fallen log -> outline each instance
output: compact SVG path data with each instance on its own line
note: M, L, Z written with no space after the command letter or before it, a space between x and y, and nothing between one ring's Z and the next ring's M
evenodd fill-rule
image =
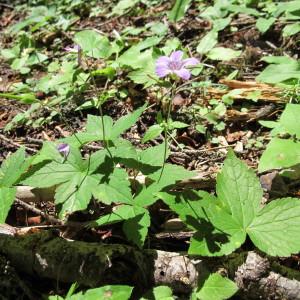
M225 267L240 289L239 295L241 299L277 299L296 300L300 299L300 282L283 276L274 272L268 258L264 258L253 252L249 252L246 261L244 262L245 253L237 253L232 256L220 258L195 260L183 254L150 249L142 250L127 245L96 243L90 243L79 241L68 241L57 236L56 232L52 230L20 236L13 235L4 231L0 235L0 253L6 257L17 270L33 276L69 283L77 282L85 287L96 287L108 284L126 284L134 286L139 291L143 291L155 285L169 285L175 293L189 293L198 283L198 278L206 276L209 269L216 271L221 270Z
M90 243L79 241L68 241L57 236L54 231L49 230L22 236L13 236L9 234L0 234L0 253L8 258L12 265L19 271L35 276L52 279L63 282L70 283L77 282L83 286L92 287L96 287L108 284L126 284L134 286L139 290L144 290L156 285L167 285L171 287L174 292L189 293L193 288L197 286L198 275L204 272L205 268L201 260L195 261L185 255L172 252L167 252L156 250L146 250L142 251L136 248L126 245L116 244Z

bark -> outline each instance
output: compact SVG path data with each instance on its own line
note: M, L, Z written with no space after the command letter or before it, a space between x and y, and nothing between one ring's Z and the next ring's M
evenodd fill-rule
M127 245L95 243L90 243L79 241L68 241L60 237L53 231L44 231L23 236L18 236L4 231L0 235L0 253L9 259L11 265L19 271L42 278L47 278L68 283L76 282L87 287L96 287L108 284L126 284L134 286L139 294L155 285L169 285L175 293L190 293L193 288L197 286L198 280L206 276L209 269L214 271L224 269L232 276L235 272L235 281L240 289L239 293L240 299L273 299L300 300L300 282L295 280L284 277L272 271L272 265L267 258L263 258L253 252L249 252L246 259L246 253L236 253L227 257L211 259L195 260L179 253L161 251L157 250L142 250Z
M125 245L115 244L90 243L78 241L68 241L57 236L51 231L43 231L45 232L31 234L23 236L16 236L0 234L0 252L7 257L14 267L18 270L34 276L53 279L69 283L77 282L88 287L96 287L107 284L127 284L135 286L138 290L144 290L156 285L169 285L175 292L188 293L197 286L198 274L205 270L202 261L194 261L184 255L177 253L152 250L146 250L142 251L133 247Z
M241 291L241 295L243 299L262 299L283 300L281 299L290 300L300 300L300 281L289 279L282 276L271 271L271 267L267 258L263 258L254 252L249 252L245 263L239 267L236 273L235 280Z

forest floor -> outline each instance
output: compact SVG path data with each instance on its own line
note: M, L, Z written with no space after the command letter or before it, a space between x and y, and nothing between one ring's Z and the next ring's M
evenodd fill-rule
M1 47L0 70L0 163L23 146L28 156L38 154L45 142L66 141L70 137L86 130L88 115L109 116L115 121L140 108L147 102L147 107L131 128L122 133L122 138L141 150L164 144L165 138L161 119L168 108L162 97L169 87L163 85L155 75L153 66L159 56L168 55L176 50L184 50L186 57L196 57L200 63L192 72L192 78L186 82L178 81L180 88L170 100L170 118L181 123L170 129L168 141L169 155L166 163L180 166L189 171L195 171L197 175L191 179L187 179L183 185L214 194L216 190L216 179L230 149L256 173L264 190L263 202L268 203L277 198L290 197L299 198L300 192L299 176L286 176L279 171L294 164L283 164L282 168L265 162L273 159L270 153L264 151L277 133L298 139L297 135L287 134L276 127L283 112L289 104L297 105L300 100L300 68L288 69L299 57L299 10L290 5L282 6L276 1L170 1L157 0L125 1L58 1L20 1L0 3L0 43ZM187 252L189 247L190 236L180 236L186 226L164 202L158 201L148 207L151 217L151 224L145 239L145 249L153 249L171 252ZM5 222L15 228L48 228L59 219L57 206L42 195L40 200L27 201L20 196L11 208ZM128 241L118 222L97 229L66 227L56 227L61 237L78 241L133 245L132 241ZM54 279L49 280L22 273L22 281L32 289L34 297L54 294L65 295L70 286ZM89 209L74 211L69 218L72 222L87 222L112 210L111 205L90 203ZM279 274L300 280L299 265L299 255L274 258ZM89 141L82 149L83 158L106 146L103 141ZM257 249L248 238L237 253L244 253ZM160 127L145 143L145 133L154 126ZM80 51L65 49L83 43ZM97 35L90 37L84 30L92 30ZM289 126L296 126L296 117ZM24 298L28 297L23 288Z

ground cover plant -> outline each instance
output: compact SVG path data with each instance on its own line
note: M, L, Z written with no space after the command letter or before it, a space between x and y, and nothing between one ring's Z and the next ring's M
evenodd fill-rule
M299 152L299 77L300 1L202 0L121 0L111 1L55 0L1 2L0 102L0 299L221 299L298 299L300 292L299 255L300 249Z

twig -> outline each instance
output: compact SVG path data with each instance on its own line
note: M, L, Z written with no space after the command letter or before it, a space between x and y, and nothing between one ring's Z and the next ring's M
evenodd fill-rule
M18 148L22 147L23 145L27 151L33 153L37 153L38 151L38 150L28 147L24 145L18 144L20 143L15 142L1 134L0 135L0 139L4 140L5 141Z
M63 221L56 218L44 212L39 209L38 209L31 205L17 198L15 199L15 203L16 203L20 205L28 210L33 212L37 214L42 216L43 217L48 221L52 223L61 224L59 225L64 225L64 223Z

